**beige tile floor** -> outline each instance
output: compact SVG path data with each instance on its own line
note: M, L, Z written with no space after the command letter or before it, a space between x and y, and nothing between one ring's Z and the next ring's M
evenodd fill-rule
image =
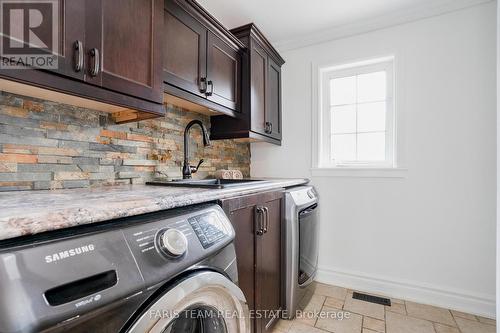
M427 305L391 298L392 307L352 299L352 291L344 288L318 283L314 283L304 291L304 296L299 303L299 308L309 315L292 320L280 320L274 328L273 333L408 333L496 333L496 321L494 320L465 313Z

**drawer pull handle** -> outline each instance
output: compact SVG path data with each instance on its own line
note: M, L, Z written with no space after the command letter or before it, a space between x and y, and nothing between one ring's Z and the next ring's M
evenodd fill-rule
M256 214L255 218L256 222L256 235L260 236L264 234L264 207L262 206L256 206L255 209Z
M267 207L263 207L264 213L264 224L263 233L267 233L268 232L269 224L269 208Z

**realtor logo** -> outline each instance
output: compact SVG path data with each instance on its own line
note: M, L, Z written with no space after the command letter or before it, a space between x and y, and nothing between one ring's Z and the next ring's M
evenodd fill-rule
M57 69L58 65L59 31L59 5L58 0L41 0L37 1L17 0L0 0L0 69L40 68L45 69Z

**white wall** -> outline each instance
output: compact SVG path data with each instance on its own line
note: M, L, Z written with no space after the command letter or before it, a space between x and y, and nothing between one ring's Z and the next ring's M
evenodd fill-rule
M283 71L283 145L279 147L260 143L252 144L252 176L310 177L321 195L321 226L319 270L318 280L331 283L494 317L495 307L496 108L496 2L486 4L386 29L282 53L286 62ZM311 85L312 63L327 63L336 64L382 56L396 55L398 134L398 151L402 167L408 169L405 178L367 178L311 177L311 108L312 100Z

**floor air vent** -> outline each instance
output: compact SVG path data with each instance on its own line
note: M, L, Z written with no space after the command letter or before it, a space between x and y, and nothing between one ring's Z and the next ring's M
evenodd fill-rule
M353 292L353 299L356 299L364 301L383 305L387 306L391 306L391 302L390 299L364 294L363 293Z

